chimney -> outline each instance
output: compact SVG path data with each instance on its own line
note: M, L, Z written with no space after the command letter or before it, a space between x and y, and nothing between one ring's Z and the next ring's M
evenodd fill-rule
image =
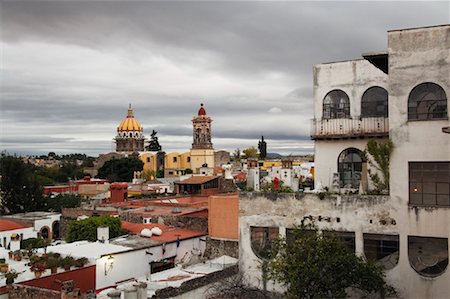
M109 243L109 227L98 227L97 230L97 240L102 243Z

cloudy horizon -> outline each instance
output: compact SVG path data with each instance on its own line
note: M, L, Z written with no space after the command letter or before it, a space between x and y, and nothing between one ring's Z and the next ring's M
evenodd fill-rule
M309 123L313 117L312 68L314 64L361 58L361 53L387 50L387 30L449 24L450 2L186 2L182 1L154 2L15 1L2 1L0 7L2 64L1 69L1 115L0 150L21 154L45 154L52 151L58 154L83 153L94 156L114 150L113 140L118 125L127 114L128 103L132 104L135 116L144 128L146 138L155 129L164 151L188 151L192 142L192 116L196 114L201 102L213 119L212 128L214 149L232 151L256 145L263 135L268 143L268 152L284 154L305 154L313 152L313 143L309 137Z

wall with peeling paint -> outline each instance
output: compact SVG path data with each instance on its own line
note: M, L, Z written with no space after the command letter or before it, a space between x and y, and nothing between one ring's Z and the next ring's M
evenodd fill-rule
M300 224L301 220L311 216L320 229L342 231L355 232L355 253L364 257L364 250L363 233L399 235L400 243L400 254L398 264L392 269L386 271L388 281L395 286L403 298L448 298L450 293L450 270L448 269L438 277L434 278L423 277L416 273L409 263L407 238L413 228L420 228L420 235L450 237L446 232L449 226L450 210L418 210L417 220L404 216L410 212L408 207L400 204L388 196L350 195L328 195L322 200L316 195L248 193L241 193L239 206L240 210L239 224L240 244L240 270L249 280L252 285L262 288L261 270L259 265L263 261L257 257L251 248L250 231L250 226L279 227L280 235L286 236L286 229ZM447 221L424 223L420 220L425 214L440 219L447 217ZM269 281L267 285L269 290L282 291L281 287Z

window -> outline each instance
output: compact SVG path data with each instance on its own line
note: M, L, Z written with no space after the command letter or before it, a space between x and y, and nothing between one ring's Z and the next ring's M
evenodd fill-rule
M177 157L173 157L173 163L176 163L177 161Z
M448 238L419 237L413 236L408 236L408 256L411 267L418 273L423 276L436 277L443 273L447 267L448 263Z
M187 157L187 162L190 163L191 162L191 158L189 157Z
M326 95L323 101L323 119L349 118L350 118L350 106L349 99L347 95L344 91L340 90L333 90Z
M441 206L450 207L450 162L409 162L409 201L410 205L420 205L437 207Z
M250 227L251 239L251 246L254 253L260 258L265 259L269 258L269 254L272 246L272 241L278 237L279 231L278 227L254 227Z
M399 259L399 235L367 234L363 234L364 242L364 253L367 259L373 261L382 266L387 270L394 268L397 264Z
M375 86L370 88L366 90L362 97L361 104L361 117L388 117L388 92L383 88Z
M151 161L150 157L147 157L147 162L150 162Z
M347 248L350 252L355 252L355 234L354 232L334 231L322 231L322 235L325 237L333 236L342 242Z
M444 90L438 85L434 83L422 83L414 88L411 92L409 96L408 103L408 120L419 120L442 119L447 119L447 98Z
M361 176L363 160L362 157L362 153L360 150L353 148L348 148L341 152L338 158L338 169L340 180L340 188L352 188L354 189L359 188Z

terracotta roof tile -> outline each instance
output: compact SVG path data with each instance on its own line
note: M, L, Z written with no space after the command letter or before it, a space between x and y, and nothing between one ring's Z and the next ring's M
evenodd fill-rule
M1 219L0 220L0 231L7 231L21 229L25 228L32 227L31 225L25 225L11 220Z
M183 184L181 185L190 184L202 184L210 181L214 179L218 179L220 177L216 176L193 176L183 181L177 182L174 183L177 184Z

